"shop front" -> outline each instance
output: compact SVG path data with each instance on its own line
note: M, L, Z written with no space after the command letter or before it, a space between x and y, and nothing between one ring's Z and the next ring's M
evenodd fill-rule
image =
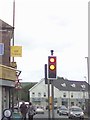
M16 70L10 67L8 67L4 65L1 65L0 63L0 99L1 97L0 102L0 120L2 117L2 113L4 109L8 109L8 108L13 110L14 102L14 92L15 86L16 74Z

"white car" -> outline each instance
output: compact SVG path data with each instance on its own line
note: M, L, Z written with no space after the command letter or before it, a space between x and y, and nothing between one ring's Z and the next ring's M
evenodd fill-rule
M69 110L69 112L68 116L70 119L73 118L77 118L84 119L84 113L82 109L80 107L76 106L72 106Z
M44 109L42 107L38 107L36 110L36 114L44 114Z

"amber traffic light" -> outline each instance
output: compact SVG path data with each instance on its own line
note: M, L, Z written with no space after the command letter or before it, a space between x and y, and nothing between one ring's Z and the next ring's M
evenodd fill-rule
M48 78L56 78L56 56L48 56Z

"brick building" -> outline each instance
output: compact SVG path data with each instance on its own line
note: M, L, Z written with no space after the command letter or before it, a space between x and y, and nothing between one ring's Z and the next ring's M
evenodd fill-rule
M2 117L2 111L6 108L12 108L13 104L13 91L15 86L16 74L16 70L14 68L10 67L11 63L10 52L10 48L11 40L13 36L13 27L8 24L0 19L0 120Z

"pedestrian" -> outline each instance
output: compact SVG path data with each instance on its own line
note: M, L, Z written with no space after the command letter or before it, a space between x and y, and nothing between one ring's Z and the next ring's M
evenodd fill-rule
M21 105L20 106L20 111L22 115L22 120L26 120L27 107L24 101L23 101Z
M28 118L29 120L33 120L33 116L35 115L35 107L31 104L33 103L29 102L28 110L27 114L28 112Z

